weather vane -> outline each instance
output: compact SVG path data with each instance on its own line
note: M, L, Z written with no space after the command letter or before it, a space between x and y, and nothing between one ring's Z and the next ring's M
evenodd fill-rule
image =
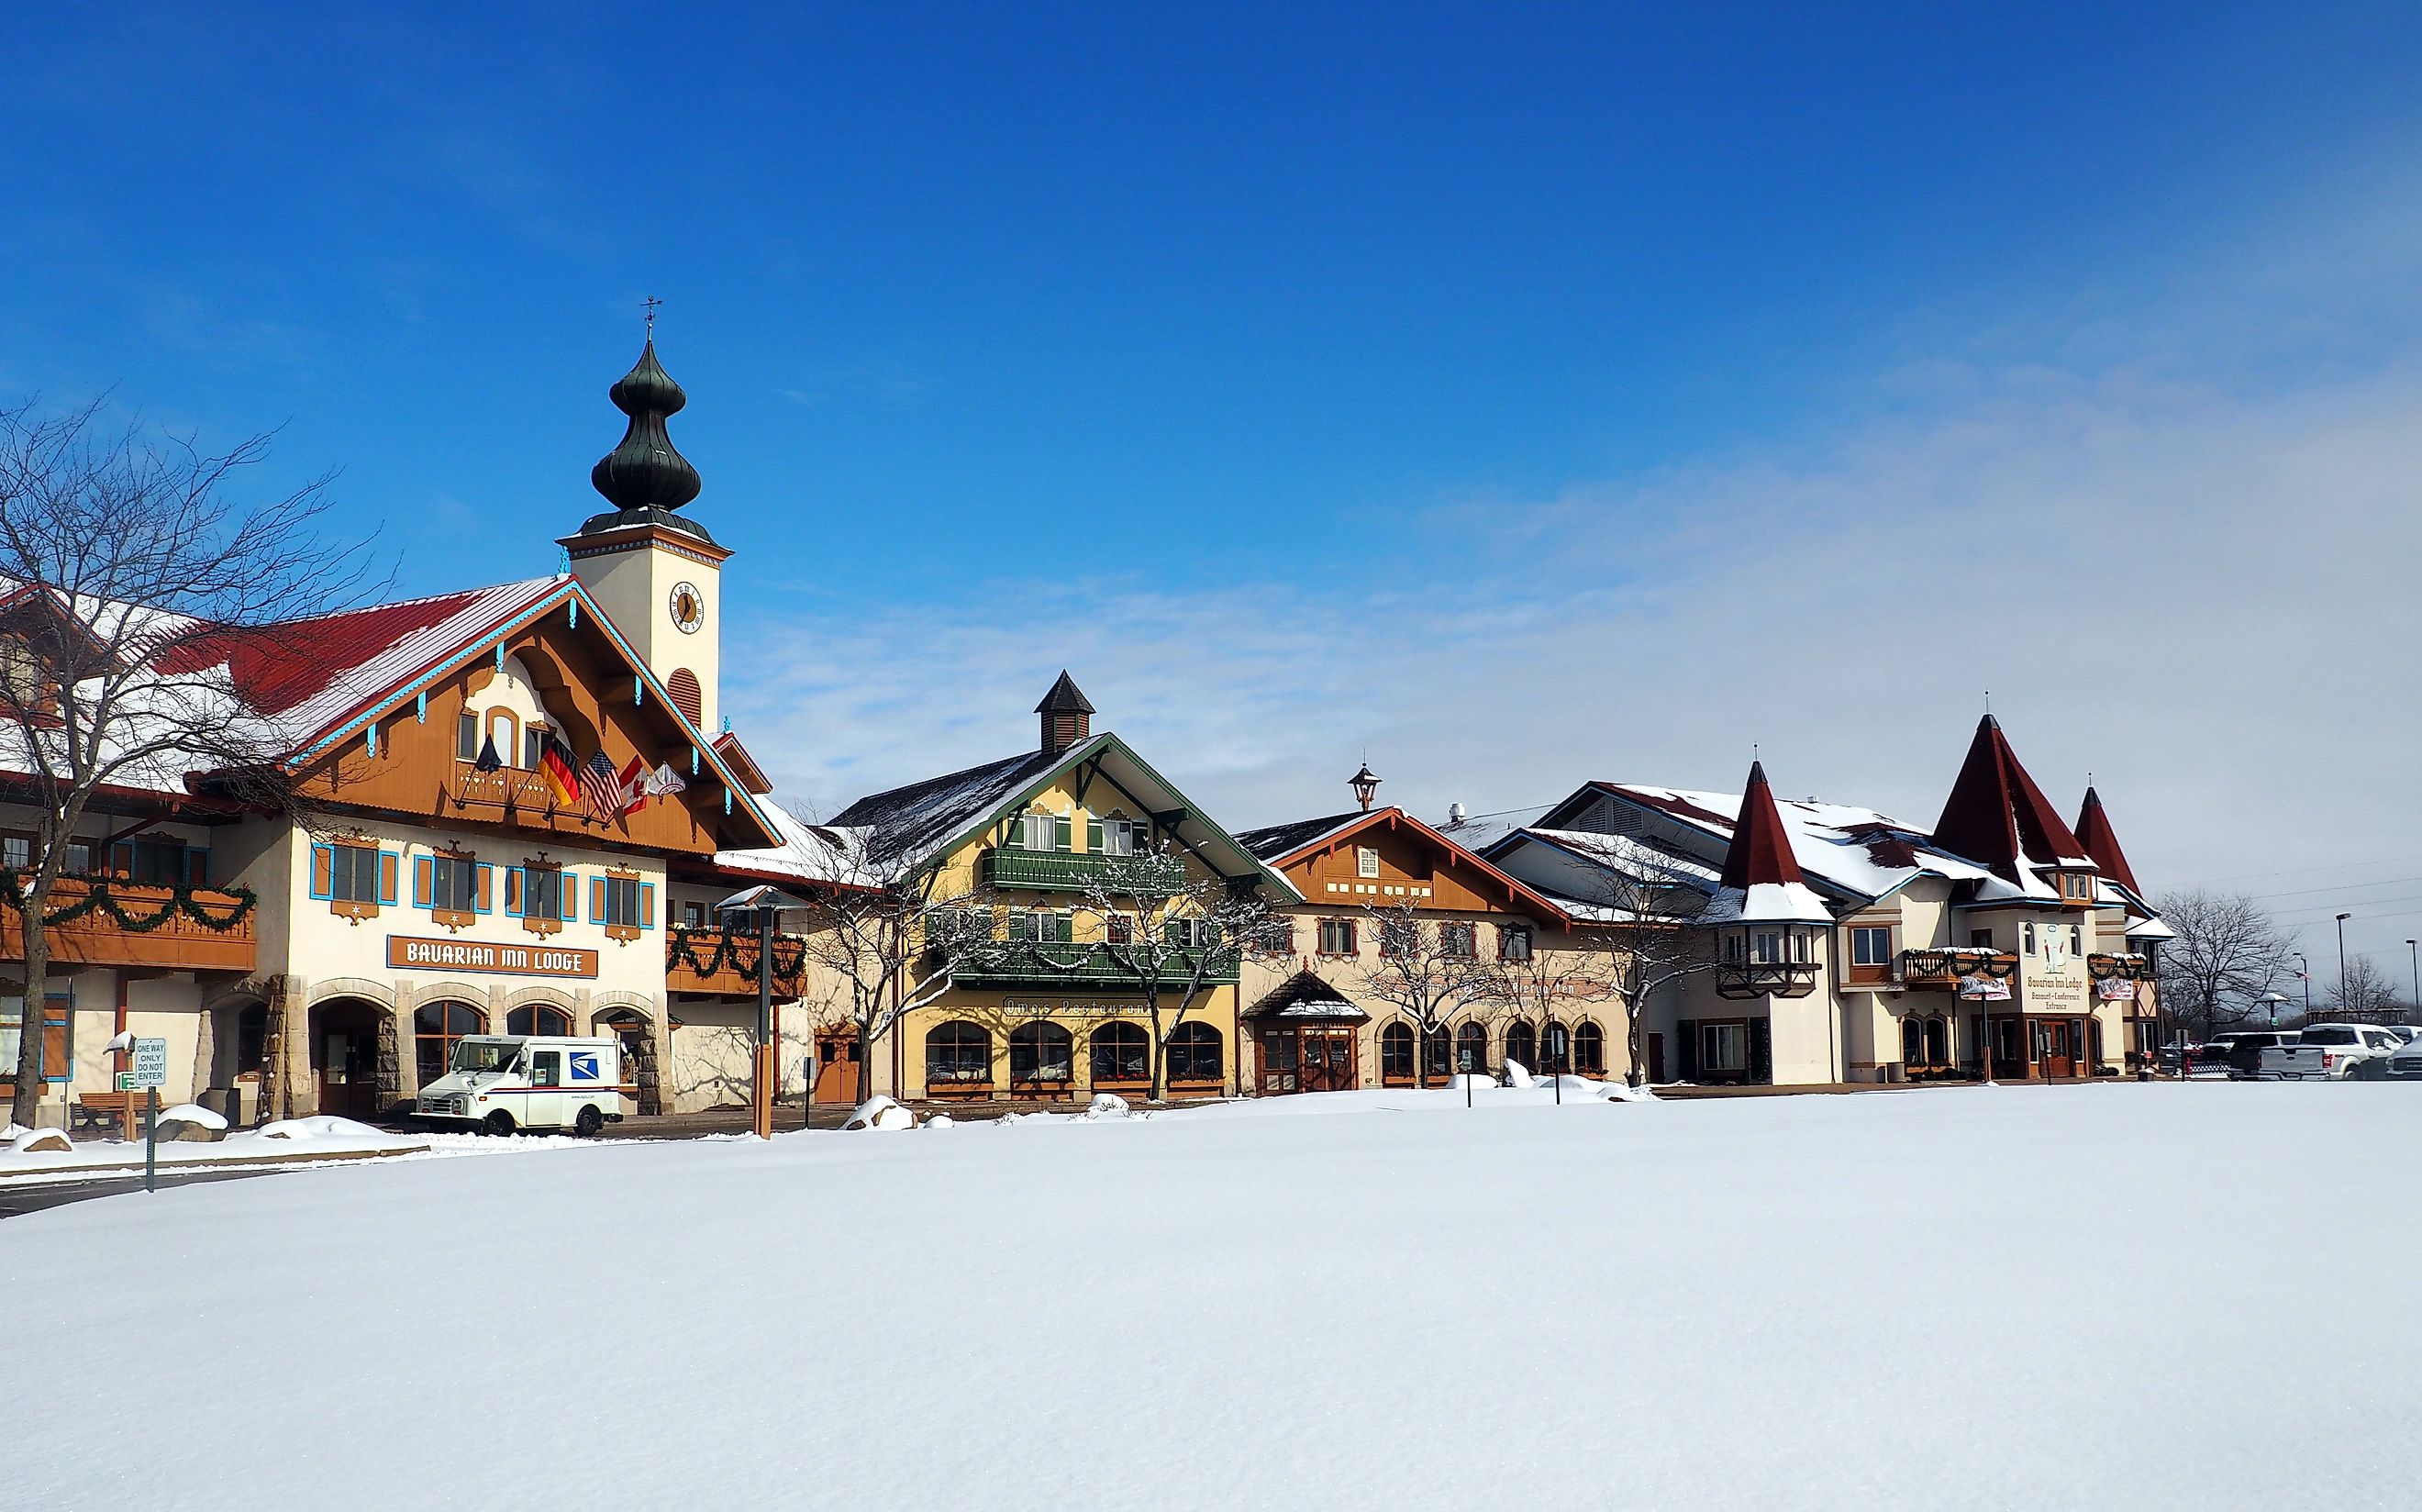
M652 295L646 297L643 301L644 319L647 336L651 340L653 337L653 328L656 311L663 302L656 297Z

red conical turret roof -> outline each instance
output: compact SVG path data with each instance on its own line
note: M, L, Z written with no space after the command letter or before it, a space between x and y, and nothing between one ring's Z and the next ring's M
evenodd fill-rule
M1931 838L1936 846L1983 865L2010 881L2025 885L2032 868L2064 864L2082 869L2092 864L2084 847L2058 816L2013 752L1995 717L1984 716Z
M1754 762L1744 790L1740 810L1729 843L1720 881L1722 886L1745 890L1757 884L1799 884L1804 881L1761 764Z
M2123 884L2132 892L2142 893L2097 793L2090 785L2086 791L2075 829L2076 836L2085 853L2104 874Z

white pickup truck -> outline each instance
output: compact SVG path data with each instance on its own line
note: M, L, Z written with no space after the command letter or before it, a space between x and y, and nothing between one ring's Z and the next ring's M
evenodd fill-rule
M612 1037L471 1036L458 1042L448 1072L421 1089L414 1110L421 1120L471 1126L484 1133L508 1136L522 1128L569 1129L584 1137L596 1135L606 1123L621 1119L621 1043Z
M2271 1047L2260 1050L2257 1079L2376 1079L2385 1075L2385 1058L2403 1046L2401 1040L2382 1027L2344 1024L2324 1024L2305 1027L2292 1044Z

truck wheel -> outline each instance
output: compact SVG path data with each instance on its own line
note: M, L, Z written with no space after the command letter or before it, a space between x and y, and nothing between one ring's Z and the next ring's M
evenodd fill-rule
M516 1133L516 1126L511 1115L501 1109L489 1113L481 1124L481 1131L492 1136L509 1137Z
M577 1136L584 1138L594 1138L602 1131L604 1121L602 1114L592 1103L581 1107L575 1117L574 1131Z

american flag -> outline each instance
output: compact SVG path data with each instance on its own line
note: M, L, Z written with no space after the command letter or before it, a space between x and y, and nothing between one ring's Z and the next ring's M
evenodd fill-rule
M601 820L613 818L622 807L623 791L615 767L609 759L601 751L594 754L580 772L580 788L589 811Z

